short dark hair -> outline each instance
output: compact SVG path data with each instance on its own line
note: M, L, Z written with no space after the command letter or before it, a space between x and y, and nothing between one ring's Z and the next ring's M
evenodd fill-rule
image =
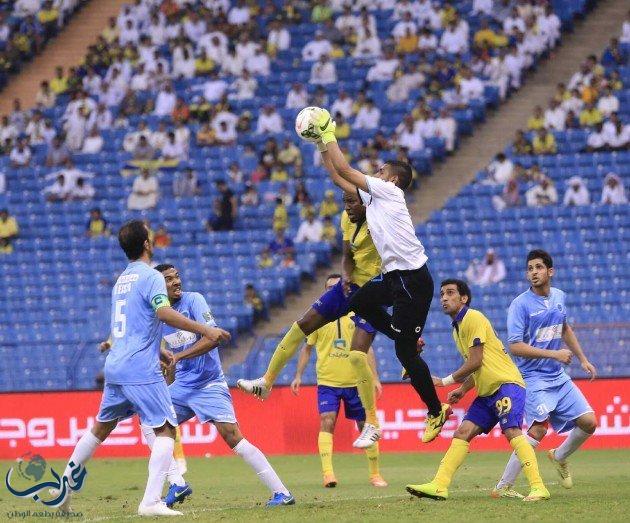
M470 307L472 300L472 294L469 285L465 281L458 279L453 278L449 278L442 281L440 285L440 288L450 284L456 285L458 292L462 296L467 296L468 299L466 305Z
M144 244L149 238L148 231L146 226L142 220L132 220L125 223L120 229L118 235L119 244L125 253L128 259L132 261L140 258L144 251Z
M410 185L413 177L412 172L411 166L407 162L396 160L390 160L385 163L392 169L392 173L398 177L398 187L405 191Z
M166 263L162 263L164 264L160 264L154 267L154 269L162 273L170 269L175 269L174 265Z
M326 282L331 279L341 279L342 277L342 275L338 273L330 273L326 278Z
M553 268L553 262L552 258L550 254L544 250L540 249L533 249L528 253L526 261L526 267L528 262L535 259L541 259L547 268Z

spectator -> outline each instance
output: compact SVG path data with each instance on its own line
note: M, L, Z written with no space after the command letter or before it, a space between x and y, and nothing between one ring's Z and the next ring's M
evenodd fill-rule
M137 144L133 150L133 160L140 161L150 161L154 159L156 155L155 151L152 146L148 142L147 138L144 134L140 134Z
M605 124L603 132L606 142L610 150L626 150L630 145L630 124L623 124L616 116L613 122L613 118Z
M93 127L84 141L81 153L86 154L94 154L98 153L102 151L104 145L104 141L97 127Z
M541 106L536 106L534 109L533 114L528 120L527 125L527 129L530 130L536 131L545 127L545 120L543 111Z
M348 118L352 116L352 109L353 101L351 97L349 96L345 90L341 89L337 97L332 105L330 110L331 114L335 115L339 113L343 115L343 117Z
M543 127L537 131L532 143L533 153L539 155L552 154L556 154L557 150L557 146L555 138L553 134Z
M396 71L400 65L400 61L395 55L392 49L387 49L383 58L378 58L375 64L369 68L366 79L368 82L379 81L392 80Z
M295 258L293 250L287 250L284 254L282 259L280 265L283 268L292 268L296 266Z
M255 51L254 55L245 60L243 72L247 69L252 75L267 77L270 73L271 62L268 55L264 53L262 47L258 47Z
M354 124L355 128L360 129L376 129L379 127L381 114L380 110L375 105L372 99L368 98L365 104L358 112Z
M335 137L339 140L343 140L349 138L351 132L351 128L349 124L341 113L337 113L334 115L336 120Z
M244 69L241 77L240 77L233 83L236 92L231 95L231 99L242 100L248 100L254 98L258 83L256 79L252 77L248 69ZM257 71L252 70L255 75Z
M332 16L332 10L327 4L327 0L313 0L314 5L311 14L311 21L314 23L322 23L331 18Z
M275 56L278 51L284 51L289 49L291 42L290 34L286 27L282 24L282 20L280 17L271 21L269 25L269 31L267 39L267 51L271 56Z
M76 181L76 185L70 190L69 195L69 199L76 200L90 200L94 197L95 191L94 187L90 184L85 182L85 179L82 177L78 177Z
M86 226L86 235L92 238L102 236L108 236L110 232L106 219L103 217L102 212L99 208L93 208L90 212L89 219Z
M265 134L269 133L276 134L283 132L283 124L281 116L280 116L272 105L266 105L263 109L258 118L257 125L256 134Z
M207 122L202 124L197 132L196 137L197 145L202 147L207 146L213 146L216 142L216 135L213 129L211 129L210 125Z
M323 227L322 222L316 219L314 214L312 212L307 215L305 220L299 226L295 240L295 243L312 242L318 242L322 240Z
M444 107L440 109L440 116L435 121L437 135L445 140L445 147L447 152L451 152L454 151L457 134L457 122L448 109Z
M308 92L302 84L296 82L292 86L288 93L286 98L285 107L291 109L302 109L308 105Z
M230 180L233 185L242 183L244 178L243 172L240 168L238 163L234 161L235 162L231 162L227 173L230 179Z
M241 195L241 205L254 207L258 206L259 202L259 197L257 192L255 186L250 183L247 183L245 192Z
M296 185L295 191L293 199L293 204L299 205L303 205L310 202L310 197L305 187L303 182L298 182Z
M609 47L604 52L601 59L601 64L604 66L626 66L628 61L628 51L623 47L619 45L619 40L616 38L611 38Z
M590 195L583 179L578 176L573 176L567 180L567 185L568 187L563 198L563 205L568 206L582 206L590 204Z
M329 244L333 250L333 252L338 252L339 248L337 238L337 230L330 216L326 216L323 220L323 224L322 231L321 240Z
M504 262L497 256L493 249L488 249L484 259L481 263L476 260L473 260L466 271L466 277L471 284L485 286L498 283L506 278L506 270Z
M170 82L167 82L159 91L155 100L155 107L153 113L155 116L162 117L170 116L175 108L177 100L177 97Z
M163 249L171 245L172 241L171 237L164 226L165 225L161 225L156 232L154 238L153 243L153 247Z
M329 216L331 217L335 216L339 214L340 210L339 206L335 200L335 191L328 189L330 190L326 190L324 197L320 205L319 216L322 218Z
M356 58L374 59L380 57L382 53L382 49L381 42L376 32L368 28L367 28L359 34L363 35L357 39L356 45L351 55Z
M286 230L288 223L288 212L284 200L279 197L275 197L275 205L272 222L272 227L274 231L282 230Z
M162 148L161 153L161 160L168 162L179 162L185 159L186 157L185 151L183 146L175 140L175 134L173 131L169 131L167 137L167 141Z
M315 32L315 39L307 42L302 51L302 57L303 61L312 61L316 62L320 60L323 55L330 55L333 50L331 43L327 40L324 39L323 33L320 29Z
M246 4L245 0L237 0L235 5L228 11L227 16L227 22L231 25L243 26L247 24L250 20L250 11Z
M237 116L229 110L229 106L225 108L215 115L212 121L211 127L215 134L216 141L221 145L231 144L235 142L238 136L236 127L239 120Z
M395 133L397 146L398 145L405 148L410 151L415 152L424 148L424 142L422 136L415 126L413 118L411 114L407 114L404 118L403 122L397 126Z
M187 197L196 196L200 194L197 175L192 168L188 167L182 172L177 172L173 181L173 195L176 197Z
M555 99L551 99L549 103L549 108L545 111L544 116L545 126L547 129L551 129L559 131L563 131L565 129L566 115L566 111L562 107L559 101Z
M50 87L49 82L45 80L41 82L40 87L36 95L36 103L38 107L46 109L50 108L54 106L56 101L56 96Z
M30 165L30 163L32 156L31 150L27 143L26 138L21 138L17 140L17 144L12 148L9 156L11 167L16 168L26 167Z
M492 202L496 211L501 211L507 207L515 207L520 205L520 195L518 182L516 178L510 178L505 184L501 195L494 195L492 198Z
M514 173L514 163L502 153L498 153L490 164L487 169L488 175L488 179L492 184L503 185L507 183L512 177Z
M0 253L5 254L13 253L13 241L18 237L19 231L19 227L16 218L9 214L8 209L5 208L0 210Z
M62 174L58 174L54 183L44 188L43 192L46 196L46 200L50 202L61 202L69 199L72 188L67 178Z
M608 145L607 141L607 137L603 130L603 125L600 121L589 133L587 137L586 146L586 151L591 152L599 151L607 149Z
M253 315L253 320L254 324L258 323L259 321L268 319L268 316L264 302L256 290L253 284L249 283L245 287L244 301L252 307Z
M521 130L517 130L516 133L515 139L512 145L515 153L521 155L528 155L532 154L532 145L527 139L524 132Z
M462 67L460 74L460 86L461 94L468 104L472 99L479 99L483 97L484 89L484 84L480 79L472 75L471 70L467 67Z
M286 228L278 228L275 235L274 239L270 242L269 247L270 252L275 255L281 255L289 251L293 251L294 245L292 240L286 236Z
M270 177L270 181L275 182L288 182L288 172L280 162L275 162L271 168Z
M467 36L459 27L456 21L453 21L448 24L441 37L439 46L442 51L451 54L459 54L467 52L469 46Z
M604 180L604 185L602 190L601 201L602 204L617 205L627 204L628 200L625 193L625 189L622 181L619 176L609 171Z
M46 159L46 167L57 167L62 165L66 163L71 157L69 150L60 137L55 137L52 141L48 148Z
M258 267L264 269L274 267L275 261L272 255L269 247L267 247L262 250L260 255L258 257Z
M585 104L584 108L581 112L579 116L580 125L584 127L592 127L599 123L603 122L603 116L601 112L596 108L592 102L590 102Z
M145 210L155 208L157 204L159 196L159 184L156 176L147 169L142 169L140 175L136 176L133 183L131 192L127 201L127 208L130 210Z
M312 65L309 82L312 84L321 85L326 85L337 82L337 75L336 68L333 62L331 62L328 55L323 54L317 62Z
M527 191L525 195L527 207L541 207L556 204L558 200L557 192L551 180L545 176L543 176L539 183L538 183Z
M603 89L602 95L599 99L597 104L597 108L604 117L609 117L613 113L618 112L620 105L619 99L613 94L611 88L608 86Z
M221 231L229 231L234 229L234 221L236 218L238 210L238 205L236 197L227 184L225 180L220 180L216 182L216 187L219 193L214 202L214 216L207 223L208 230Z
M284 139L282 148L278 154L278 161L284 165L288 165L297 166L302 164L302 155L300 149L292 142L288 139ZM336 124L339 126L339 123Z
M419 67L408 66L402 74L398 75L396 79L391 83L386 92L388 99L393 102L400 102L408 100L412 90L421 88L425 83L426 79L425 75L421 72Z

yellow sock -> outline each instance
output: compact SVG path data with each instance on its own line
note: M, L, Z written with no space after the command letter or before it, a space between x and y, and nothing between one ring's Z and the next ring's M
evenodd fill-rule
M374 445L365 449L366 454L368 461L369 473L370 477L380 475L379 464L379 445L377 441Z
M272 386L275 382L279 374L288 361L295 355L305 337L304 333L295 321L291 326L289 330L282 339L276 348L268 365L267 371L264 376L266 382L268 386Z
M449 448L440 463L440 465L433 481L441 487L448 488L454 475L465 459L469 448L469 442L459 439L453 439Z
M361 401L366 413L366 422L378 427L379 425L376 415L376 410L374 384L374 377L372 371L369 366L366 353L356 350L351 350L349 357L350 362L354 368L357 380L357 388Z
M177 426L176 431L175 445L174 448L173 455L175 459L185 459L185 456L182 443L181 440L181 434L179 426L178 428Z
M333 434L326 432L321 432L320 430L318 437L318 445L322 468L323 475L329 474L333 474L332 453L333 455Z
M523 471L528 481L531 488L544 486L542 479L539 472L537 460L534 449L528 441L525 435L522 434L509 441L523 467Z

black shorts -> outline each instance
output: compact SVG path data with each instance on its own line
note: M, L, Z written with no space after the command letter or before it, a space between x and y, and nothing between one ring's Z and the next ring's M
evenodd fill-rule
M418 339L421 335L425 325L434 292L434 282L426 264L417 270L395 270L378 276L369 281L356 292L350 301L349 308L370 322L370 312L379 307L393 307L390 326L394 338L401 337Z

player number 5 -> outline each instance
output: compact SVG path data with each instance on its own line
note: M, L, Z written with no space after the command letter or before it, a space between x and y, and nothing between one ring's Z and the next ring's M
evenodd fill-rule
M504 397L497 401L496 400L495 406L497 410L498 415L502 415L508 413L511 409L512 405L511 403L511 399L508 397Z
M124 337L126 328L126 317L123 311L126 304L126 300L117 300L115 304L115 312L114 323L113 327L112 332L113 337L118 338Z

